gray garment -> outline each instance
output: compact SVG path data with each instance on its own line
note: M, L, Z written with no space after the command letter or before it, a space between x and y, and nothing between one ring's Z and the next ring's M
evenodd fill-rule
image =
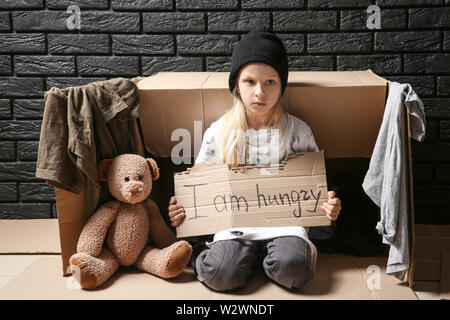
M380 207L381 220L377 224L376 228L381 235L384 243L390 245L389 255L386 274L392 275L399 279L403 280L410 263L408 223L409 211L407 200L407 170L405 157L406 153L406 122L404 110L404 103L407 107L410 121L411 137L418 141L422 141L425 135L425 115L423 103L409 84L403 84L392 82L386 104L382 123L366 175L362 186L367 195Z
M311 248L304 239L294 236L290 237L288 236L262 241L234 239L217 241L212 244L210 249L203 250L193 262L193 267L199 281L200 281L210 288L217 291L227 291L242 288L247 282L257 265L261 263L267 276L277 283L290 289L300 288L314 277L314 272L311 268Z

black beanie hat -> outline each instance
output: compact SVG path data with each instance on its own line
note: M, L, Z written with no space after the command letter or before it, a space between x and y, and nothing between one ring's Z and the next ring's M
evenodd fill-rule
M229 76L229 88L232 94L235 87L238 74L241 68L248 63L253 62L261 62L272 66L278 73L280 77L282 86L281 91L282 96L287 85L288 71L288 62L286 50L282 42L276 34L268 27L262 27L245 34L235 47L232 56L232 64Z

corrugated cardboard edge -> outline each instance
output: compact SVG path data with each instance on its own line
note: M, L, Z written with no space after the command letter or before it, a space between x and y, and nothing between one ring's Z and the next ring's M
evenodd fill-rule
M59 188L55 188L55 194L57 210L59 212L64 212L64 215L58 214L59 231L61 247L62 269L63 276L68 276L72 275L69 269L69 259L76 252L77 242L86 221L85 214L86 214L85 199L86 201L85 192L85 188L83 188L80 194L75 194Z

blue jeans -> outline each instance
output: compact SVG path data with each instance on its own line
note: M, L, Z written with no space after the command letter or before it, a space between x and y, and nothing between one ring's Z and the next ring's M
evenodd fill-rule
M247 282L255 267L261 262L267 276L277 283L289 289L297 289L301 287L314 277L314 270L311 270L311 249L307 242L299 237L291 236L286 236L263 241L245 240L235 239L218 241L212 244L210 248L203 250L193 262L193 267L198 280L210 288L217 291L227 291L242 288Z

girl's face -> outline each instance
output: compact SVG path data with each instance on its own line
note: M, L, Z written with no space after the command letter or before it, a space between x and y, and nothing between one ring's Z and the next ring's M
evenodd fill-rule
M256 116L262 116L267 113L275 106L279 99L281 92L281 80L276 70L272 67L263 63L255 62L245 65L240 71L237 86L237 90L249 114Z

